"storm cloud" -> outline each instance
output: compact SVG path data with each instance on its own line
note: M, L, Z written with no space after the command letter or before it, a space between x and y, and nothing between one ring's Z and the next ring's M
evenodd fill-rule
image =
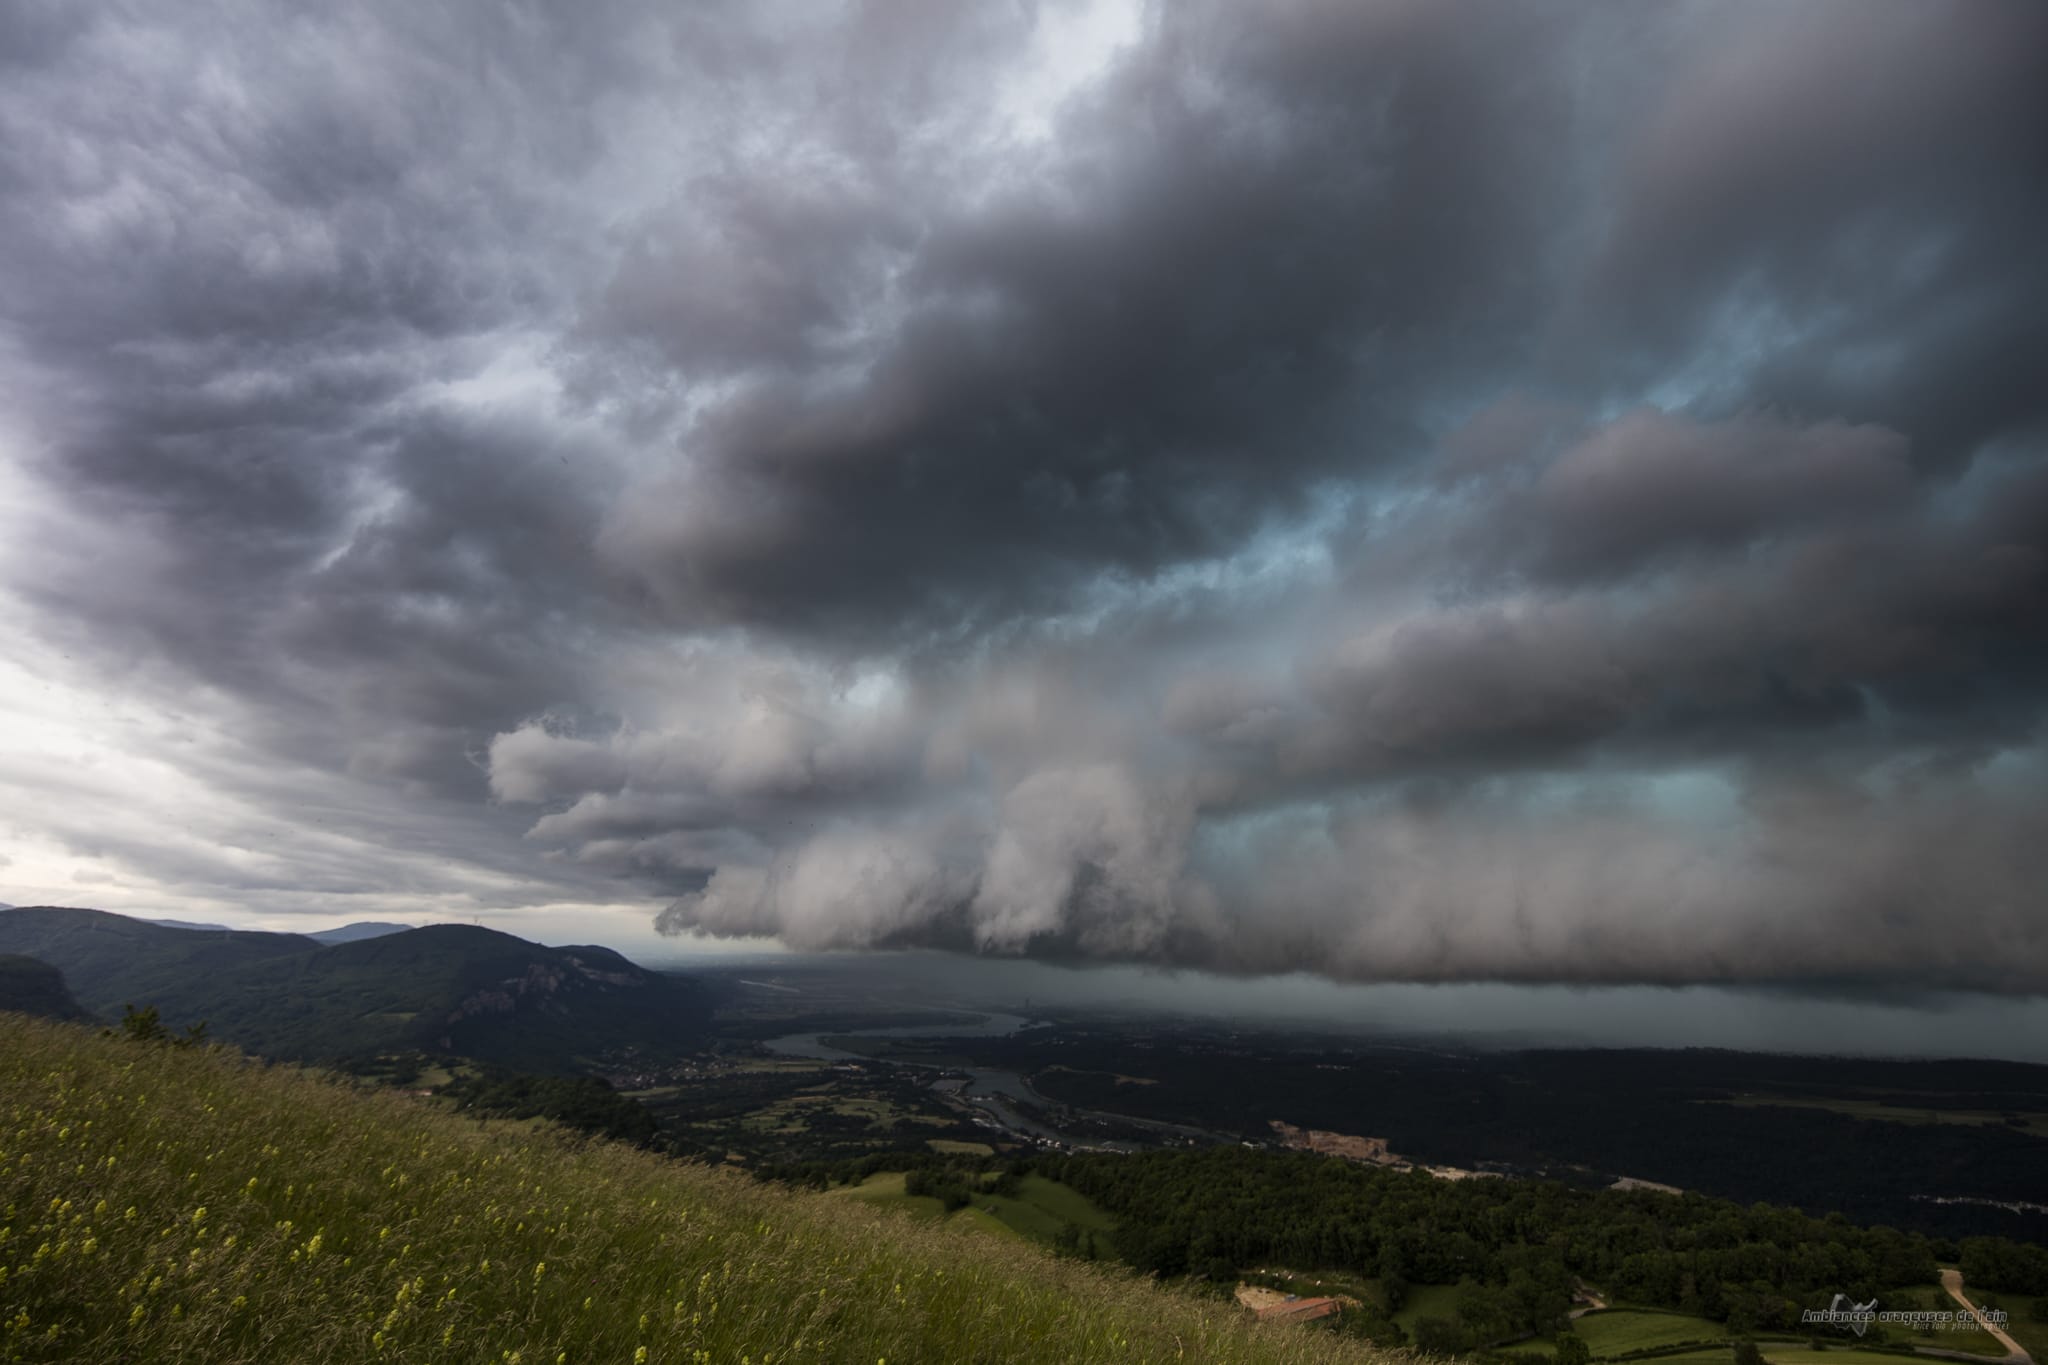
M895 947L1394 981L1739 982L2048 991L2048 251L2048 11L2024 2L1493 6L1423 3L664 6L617 0L557 15L516 6L0 5L0 619L18 645L0 678L7 900L73 900L219 916L567 915L811 949Z

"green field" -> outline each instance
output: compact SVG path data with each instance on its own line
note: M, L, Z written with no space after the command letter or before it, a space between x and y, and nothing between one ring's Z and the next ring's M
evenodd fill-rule
M1671 1313L1636 1310L1611 1310L1590 1313L1574 1321L1575 1331L1588 1342L1596 1358L1610 1358L1624 1352L1655 1349L1705 1337L1725 1338L1726 1326L1706 1319ZM1852 1365L1856 1362L1899 1361L1897 1355L1842 1346L1814 1352L1801 1338L1799 1343L1763 1341L1759 1344L1766 1358L1779 1365ZM1923 1346L2000 1358L2007 1354L2004 1346L1983 1330L1946 1331L1926 1336L1890 1328L1890 1345ZM1713 1348L1655 1357L1661 1365L1678 1362L1726 1362L1731 1358L1727 1349ZM2028 1308L2025 1299L2006 1306L2016 1321ZM2048 1331L2033 1323L2040 1346L2048 1348ZM1911 1286L1907 1292L1927 1296L1935 1286ZM2012 1333L2023 1345L2033 1349L2021 1332ZM1536 1342L1518 1344L1518 1351L1537 1347ZM1944 1293L1939 1301L1944 1308L1953 1305Z
M971 1205L954 1213L948 1221L1022 1237L1049 1245L1065 1225L1092 1232L1105 1239L1114 1226L1112 1219L1071 1188L1041 1176L1024 1176L1014 1197L977 1193ZM879 1207L902 1209L923 1218L936 1220L944 1216L943 1204L935 1197L906 1195L903 1172L883 1172L872 1175L858 1185L842 1186L828 1192L829 1197L847 1198Z
M943 1218L944 1210L941 1201L933 1197L908 1195L905 1191L905 1176L903 1172L880 1172L868 1177L859 1184L836 1187L826 1193L827 1198L845 1198L873 1206L896 1209L935 1221Z
M2007 1348L1993 1336L1972 1324L1968 1330L1947 1330L1923 1335L1901 1326L1892 1326L1888 1330L1892 1344L1906 1344L2001 1358L2007 1354ZM1887 1306L1893 1306L1894 1299L1909 1306L1917 1305L1960 1312L1960 1305L1938 1284L1909 1285L1886 1295ZM2025 1315L2026 1303L2020 1299L2016 1312L2012 1305L2007 1305L2007 1312L2016 1319ZM1966 1288L1966 1292L1975 1303L1980 1296Z
M1944 1331L1924 1336L1898 1328L1893 1329L1893 1340L1899 1343L1930 1347L1998 1358L2008 1355L2006 1347L1987 1332L1973 1326L1967 1331ZM2006 1330L2018 1341L2022 1337L2008 1326ZM1952 1306L1951 1300L1943 1306Z
M1895 1354L1834 1348L1818 1352L1807 1346L1767 1341L1761 1341L1758 1347L1769 1365L1900 1365L1911 1358ZM1657 1365L1730 1365L1733 1355L1732 1346L1653 1358Z
M927 1140L926 1146L938 1154L965 1155L984 1157L993 1155L994 1149L989 1143L948 1139L932 1138Z
M463 1119L431 1103L216 1052L102 1037L91 1029L7 1016L0 1031L0 1359L29 1362L86 1361L436 1365L686 1365L704 1361L911 1365L915 1362L1384 1362L1380 1353L1322 1332L1263 1332L1232 1306L1174 1292L1106 1266L1056 1259L974 1220L916 1220L844 1195L804 1194L547 1127Z
M2048 1365L2048 1321L2035 1320L2032 1315L2033 1304L2037 1301L2018 1295L1993 1295L2011 1318L2004 1330L2023 1347L2038 1365ZM2042 1301L2048 1301L2048 1296L2042 1296Z
M1590 1311L1573 1322L1574 1331L1586 1342L1596 1358L1677 1345L1684 1342L1717 1340L1727 1336L1725 1325L1700 1317L1675 1313L1624 1309Z
M1062 1227L1070 1226L1102 1236L1112 1231L1115 1221L1070 1187L1041 1176L1029 1175L1022 1178L1017 1196L980 1195L975 1198L975 1205L1018 1233L1049 1244Z

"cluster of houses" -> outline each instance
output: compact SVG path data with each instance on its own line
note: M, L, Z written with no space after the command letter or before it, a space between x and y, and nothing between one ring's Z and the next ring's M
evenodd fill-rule
M1270 1125L1280 1146L1292 1150L1310 1151L1359 1163L1401 1170L1422 1170L1439 1179L1456 1180L1497 1176L1499 1172L1474 1170L1440 1165L1426 1165L1392 1152L1386 1138L1359 1136L1318 1129L1305 1130L1279 1120L1271 1120Z

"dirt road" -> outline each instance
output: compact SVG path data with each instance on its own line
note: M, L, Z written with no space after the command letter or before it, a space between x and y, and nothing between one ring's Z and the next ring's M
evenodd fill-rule
M2007 1348L2009 1362L2030 1362L2031 1358L2011 1336L1985 1320L1981 1312L1963 1292L1963 1277L1959 1269L1945 1268L1940 1271L1941 1284L1948 1293L1977 1319L1979 1326Z

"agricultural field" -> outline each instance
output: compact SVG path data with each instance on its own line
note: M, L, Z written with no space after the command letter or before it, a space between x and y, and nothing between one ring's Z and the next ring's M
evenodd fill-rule
M1899 1324L1880 1328L1888 1345L1927 1347L1997 1358L2007 1355L2007 1348L1994 1337L1973 1324L1968 1329L1921 1333ZM1929 1283L1903 1286L1888 1290L1882 1296L1884 1308L1919 1308L1960 1312L1960 1307L1941 1285ZM1978 1291L1967 1291L1973 1302L1981 1302L1983 1296ZM2007 1304L2006 1312L2020 1316Z
M1574 1330L1588 1345L1595 1358L1608 1358L1629 1352L1658 1349L1692 1341L1714 1341L1728 1336L1725 1325L1701 1317L1671 1312L1623 1309L1589 1311L1574 1321Z
M1979 1127L1999 1125L2036 1136L2048 1136L2048 1113L2009 1110L1957 1109L1888 1102L1884 1099L1829 1096L1805 1096L1766 1092L1703 1100L1698 1103L1725 1105L1740 1108L1770 1107L1820 1110L1854 1118L1912 1125L1955 1125Z
M733 1155L747 1164L857 1158L885 1151L930 1152L933 1139L988 1150L984 1130L930 1089L922 1073L875 1065L835 1065L804 1059L720 1058L714 1066L675 1070L625 1092L653 1112L663 1133L686 1151Z
M2033 1299L2018 1295L1993 1295L2008 1314L2010 1319L2004 1328L2028 1353L2038 1365L2048 1362L2048 1313L2038 1317L2035 1312L2048 1309L2048 1295Z
M1805 1344L1766 1340L1758 1343L1761 1354L1770 1365L1898 1365L1911 1359L1897 1354L1847 1348L1831 1348L1819 1352ZM1657 1365L1732 1365L1733 1345L1654 1358Z
M1923 1336L1897 1327L1890 1329L1893 1343L1930 1347L1985 1356L1993 1359L2002 1358L2008 1354L2006 1347L1987 1332L1973 1326L1967 1330L1947 1330ZM2017 1340L2023 1339L2008 1326L2006 1330ZM1953 1306L1951 1301L1945 1306Z
M938 1050L938 1043L960 1041L918 1037L902 1037L851 1035L826 1035L819 1040L825 1046L870 1059L914 1062L923 1067L946 1069L961 1069L976 1065L971 1057L963 1053Z
M1055 1063L1043 1069L1047 1073L1063 1073L1088 1076L1106 1077L1117 1085L1152 1086L1160 1083L1154 1078L1130 1075L1112 1071L1089 1071Z

